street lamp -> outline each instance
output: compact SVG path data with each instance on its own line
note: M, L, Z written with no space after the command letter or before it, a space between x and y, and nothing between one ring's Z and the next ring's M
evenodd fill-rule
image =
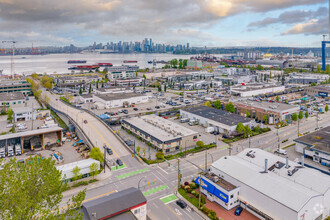
M105 174L106 164L106 146L105 143L103 147L104 149L104 172Z

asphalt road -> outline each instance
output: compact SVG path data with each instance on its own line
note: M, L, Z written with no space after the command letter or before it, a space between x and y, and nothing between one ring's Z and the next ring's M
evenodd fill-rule
M112 148L114 154L110 159L121 158L127 167L111 172L107 178L90 185L87 187L86 200L104 196L129 187L139 187L146 195L148 202L148 214L151 219L203 219L196 213L191 211L189 208L184 210L175 204L175 200L166 204L160 199L168 195L175 194L178 184L178 169L177 160L170 161L170 166L166 163L148 166L139 162L131 157L131 155L118 139L100 122L94 116L66 105L61 102L55 100L59 97L49 94L50 100L50 105L68 114L72 119L76 121L95 146L99 147L102 151L104 144ZM200 171L204 170L214 161L224 156L229 154L228 145L220 141L217 148L192 155L189 155L185 158L180 159L180 169L183 176L183 181L191 181ZM251 147L264 149L270 151L276 150L277 144L277 140L276 129L271 131L251 138ZM296 124L279 129L280 142L284 139L289 139L289 141L282 145L289 145L297 135ZM300 123L300 133L308 131L314 131L316 123L315 118L311 118ZM236 154L244 148L249 148L248 139L232 144L232 155ZM319 123L320 127L328 125L330 120L329 113L319 116L323 119ZM66 192L65 191L62 205L65 206L65 202L78 190L83 188L79 188L75 190ZM82 123L85 119L89 122L86 124ZM152 184L155 179L157 184ZM149 186L146 185L149 181Z

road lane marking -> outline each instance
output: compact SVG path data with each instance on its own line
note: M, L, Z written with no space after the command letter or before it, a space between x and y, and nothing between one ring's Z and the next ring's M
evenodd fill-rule
M167 172L158 165L158 166L162 171L168 175L168 172Z
M169 209L181 220L183 219L175 212L167 205L164 205Z
M148 168L144 168L144 169L137 170L132 172L127 173L117 176L117 179L120 180L128 177L131 176L135 175L149 171L149 170Z
M143 195L146 196L151 195L160 191L167 189L169 187L166 185L162 185L157 187L143 192Z
M167 204L177 200L178 199L176 195L172 194L165 196L159 199L165 204Z

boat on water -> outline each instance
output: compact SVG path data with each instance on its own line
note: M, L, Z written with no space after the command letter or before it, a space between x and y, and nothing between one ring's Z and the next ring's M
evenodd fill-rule
M104 67L110 67L114 65L111 63L99 63L96 65Z
M123 63L137 63L139 61L133 60L124 60Z
M84 60L69 60L66 62L70 64L71 63L85 63L88 61Z
M152 64L154 62L152 61L148 61L148 64Z
M68 68L68 70L94 70L100 67L98 66L100 65L83 65L79 66L73 66Z

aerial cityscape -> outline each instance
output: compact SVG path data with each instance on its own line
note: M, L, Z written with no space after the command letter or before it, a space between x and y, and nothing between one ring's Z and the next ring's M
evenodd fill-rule
M330 1L320 0L242 1L234 0L130 1L110 0L94 1L0 0L0 219L5 219L146 220L330 220Z

